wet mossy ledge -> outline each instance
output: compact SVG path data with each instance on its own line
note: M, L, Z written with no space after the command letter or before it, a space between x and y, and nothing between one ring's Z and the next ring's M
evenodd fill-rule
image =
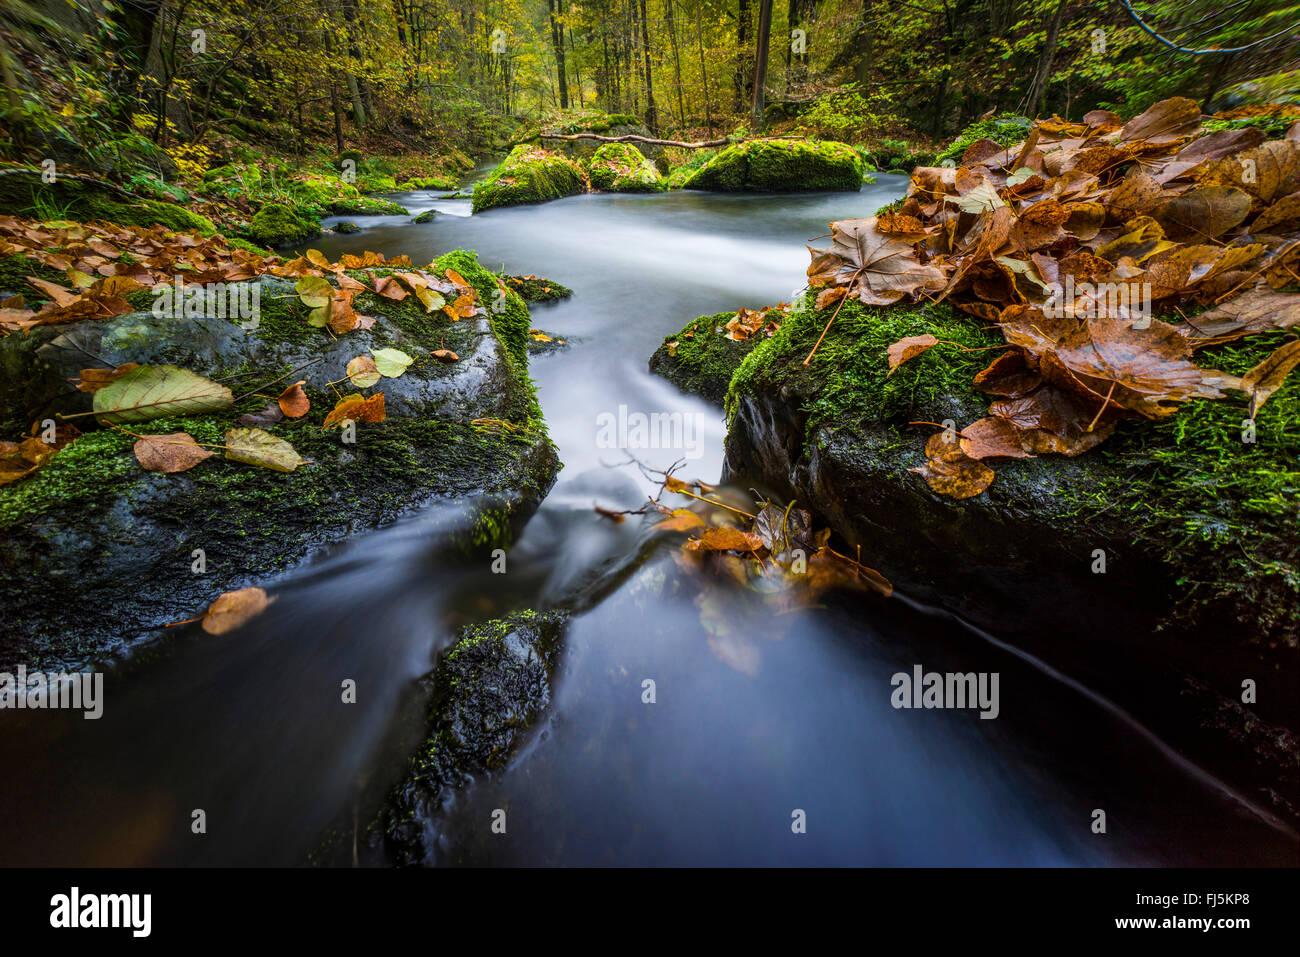
M864 181L867 164L859 152L847 144L830 141L783 139L759 139L736 144L726 148L682 177L670 178L670 186L691 190L771 192L814 191L859 191Z
M550 702L552 674L568 620L567 612L523 610L502 618L463 627L433 672L424 679L430 698L426 739L413 758L405 779L394 791L377 828L372 830L372 848L402 866L436 864L438 815L451 796L478 777L505 767Z
M192 618L224 590L270 582L320 548L388 523L432 501L468 509L465 529L451 544L474 554L508 544L552 486L559 467L527 370L530 317L524 300L509 292L502 311L454 322L409 298L400 302L360 293L356 309L377 318L374 327L337 338L311 325L291 280L259 279L261 311L258 327L249 332L229 318L161 318L146 310L101 321L39 327L0 338L0 415L8 434L46 417L89 410L92 396L67 389L90 353L110 363L172 364L230 382L237 396L317 358L289 379L304 379L312 410L304 417L267 426L267 431L290 442L307 462L289 474L226 460L220 453L187 472L168 475L144 471L133 456L134 437L112 428L93 428L91 417L73 420L88 431L29 478L0 487L0 670L74 668L128 654L166 623ZM384 422L356 424L354 443L322 424L338 398L335 385L350 358L384 347L400 348L416 360L401 377L382 379L387 414ZM253 395L224 412L150 421L132 430L158 434L187 430L196 441L220 446L240 415L262 409L267 399ZM498 298L499 278L480 265L472 252L452 251L431 265L440 274L452 268L474 286L482 303ZM459 361L448 364L431 355L442 347L458 353ZM203 549L206 572L194 573L195 549ZM344 381L343 393L359 391Z
M951 611L1032 653L1122 704L1159 733L1245 785L1260 802L1293 817L1300 802L1293 696L1282 679L1297 667L1300 588L1296 502L1300 499L1300 381L1292 376L1258 413L1253 442L1243 441L1244 403L1230 399L1187 403L1165 421L1125 420L1107 442L1076 458L1045 455L998 465L996 482L984 494L961 501L939 496L909 469L922 463L928 422L966 424L986 414L989 398L970 385L990 353L976 350L1001 345L1002 337L946 306L867 308L855 301L845 304L807 368L803 364L832 312L806 308L788 316L775 334L743 353L717 334L730 315L701 317L665 340L678 342L673 358L658 350L651 366L689 391L715 398L723 391L729 419L726 474L821 512L841 538L910 597ZM1240 376L1289 336L1277 332L1202 351L1196 361ZM930 333L943 342L888 375L886 347L902 338ZM1230 728L1224 721L1246 678L1259 682L1259 703Z
M217 230L209 219L173 203L140 197L110 183L76 175L55 175L52 182L44 182L41 170L18 168L0 169L0 209L10 214L45 220L67 220L79 222L104 221L130 226L151 226L158 224L175 231L210 236Z
M485 180L473 187L472 212L479 213L497 207L544 202L584 192L586 184L578 167L565 157L540 148L521 145L514 148Z
M699 395L720 405L724 402L733 375L742 362L762 340L762 336L752 336L742 340L728 339L726 326L736 313L725 312L696 318L676 333L667 337L649 359L649 371L670 380L684 392Z

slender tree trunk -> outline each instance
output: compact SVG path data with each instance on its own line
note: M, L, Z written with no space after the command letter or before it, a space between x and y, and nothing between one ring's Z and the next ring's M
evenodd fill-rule
M705 52L699 0L696 1L695 17L701 69L705 111L706 127L711 133L713 124L711 119L709 87L707 61Z
M647 101L645 120L648 129L654 134L658 134L658 117L653 88L650 54L650 49L647 20L647 5L646 0L639 0L640 4L641 30L644 70Z
M756 132L762 132L764 125L765 101L765 86L768 61L770 31L772 8L772 0L760 0L756 42L752 108L752 129Z
M1026 113L1029 117L1036 117L1042 109L1055 55L1059 31L1065 7L1066 0L1059 0L1053 17L1049 24L1044 45L1037 68L1025 97Z
M562 4L563 0L548 0L550 27L553 51L556 59L559 99L561 109L568 109L569 105L564 44L560 19L563 13Z
M330 86L330 92L336 147L336 152L340 154L345 151L345 144L342 125L340 101L338 94L337 82L331 77Z
M673 0L665 0L668 21L670 42L674 61L675 87L679 113L679 124L684 129L686 124L681 68L675 21L675 13Z
M739 113L748 97L750 77L748 66L748 56L750 11L749 0L738 0L736 32L736 65L734 77L734 110Z

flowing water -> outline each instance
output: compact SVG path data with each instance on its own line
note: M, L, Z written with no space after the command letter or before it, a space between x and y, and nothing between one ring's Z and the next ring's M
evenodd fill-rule
M313 242L330 257L370 249L422 262L456 247L473 248L490 268L553 278L577 290L572 300L534 308L534 323L568 344L531 361L548 427L566 467L511 554L506 576L456 562L445 547L445 531L465 517L454 508L435 505L387 529L360 536L275 585L277 603L241 631L219 638L184 629L122 673L109 675L105 717L95 722L57 711L25 716L0 745L9 780L0 793L0 864L291 864L303 862L327 827L367 820L422 738L424 699L419 684L458 625L524 607L575 606L554 677L551 705L511 765L455 796L429 826L441 864L622 864L1045 865L1281 863L1295 861L1297 842L1183 762L1107 703L938 611L871 597L777 617L745 590L703 590L637 518L615 524L592 509L636 509L657 486L620 452L597 441L601 413L682 413L701 426L689 447L636 453L652 468L686 458L682 475L713 482L721 472L724 424L719 410L648 374L645 361L663 338L697 315L791 299L807 261L804 242L825 233L829 220L864 216L902 193L906 180L886 175L857 195L737 196L679 193L648 196L588 195L469 217L469 202L416 193L397 196L413 213L438 208L434 222L414 226L404 217L363 218L364 233ZM999 717L984 721L976 710L894 710L890 676L917 666L940 672L998 672ZM339 705L340 680L357 681L357 704ZM1107 812L1108 833L1090 832L1096 808ZM206 813L207 834L190 832L195 808ZM508 811L505 835L489 827L495 810ZM642 701L645 680L654 681L655 703Z

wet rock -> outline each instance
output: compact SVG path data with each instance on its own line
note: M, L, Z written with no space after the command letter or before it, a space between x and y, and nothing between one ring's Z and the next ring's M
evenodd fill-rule
M400 304L371 295L357 296L357 310L376 316L375 326L336 338L306 324L306 311L289 282L265 278L258 284L263 308L255 330L215 316L168 320L143 311L103 322L44 327L0 339L0 391L9 425L88 410L90 398L67 384L97 356L107 363L175 364L226 381L233 391L273 394L300 378L313 407L305 417L269 426L269 432L291 443L309 463L287 474L229 461L219 454L182 474L166 475L141 470L132 453L135 437L110 428L91 430L29 478L0 488L0 670L9 665L73 667L129 651L162 624L194 616L223 591L270 579L325 545L394 520L425 501L462 501L478 512L462 546L475 552L507 544L552 485L558 466L527 373L529 315L524 302L511 294L502 313L452 323L440 312L428 313L410 297ZM416 360L400 378L386 378L371 390L385 393L386 421L357 424L354 444L321 424L338 399L335 388L360 393L343 378L347 360L382 347L400 348ZM172 417L131 426L138 433L188 432L199 442L220 446L240 414L260 410L268 400L251 395L226 413ZM459 250L439 259L437 269L454 268L476 287L481 301L493 302L498 279ZM461 360L448 364L431 356L440 347L455 350ZM193 572L197 549L203 550L204 573Z
M846 144L829 141L767 139L744 142L726 148L680 181L680 188L697 190L775 192L825 190L856 191L861 188L866 163L857 151ZM675 187L678 181L670 180Z
M551 675L567 621L567 613L523 611L504 618L465 627L426 681L430 690L429 733L405 780L394 792L384 829L389 850L401 865L430 864L436 862L437 822L442 806L476 777L505 767L551 699Z
M646 157L634 145L621 143L604 143L595 152L590 160L589 173L593 188L610 192L655 192L664 188L664 181L655 163Z
M744 359L762 341L760 336L737 340L727 338L725 325L736 315L732 311L694 319L676 333L666 337L662 345L654 352L649 361L649 371L668 379L685 392L698 395L722 405L734 373Z
M413 217L412 222L416 224L424 224L434 221L437 214L436 210L430 209Z
M528 303L551 302L569 298L573 295L573 290L553 280L535 276L505 276L505 283Z
M839 536L908 596L943 607L1017 645L1120 704L1168 740L1275 807L1300 806L1293 792L1274 799L1273 782L1284 770L1275 763L1265 772L1253 753L1211 743L1201 729L1207 711L1230 723L1244 678L1259 682L1258 702L1248 709L1263 723L1295 729L1294 690L1285 686L1298 666L1297 533L1286 490L1300 480L1295 458L1300 449L1300 383L1290 382L1261 410L1254 444L1241 442L1242 406L1230 400L1186 404L1170 421L1126 421L1104 445L1075 459L1047 455L998 465L989 491L961 501L937 495L910 468L921 464L923 439L935 429L915 422L968 424L985 413L989 398L971 390L971 377L988 362L988 354L939 345L887 376L886 346L906 336L928 333L972 351L998 345L1000 338L944 308L869 310L854 302L843 309L808 368L802 365L831 313L798 313L739 365L728 391L727 477L795 499L823 515ZM1277 336L1264 336L1249 344L1204 351L1199 360L1238 375L1278 345Z
M545 202L585 191L586 185L578 168L566 158L539 148L522 145L516 147L486 179L474 187L472 208L475 213L502 206Z

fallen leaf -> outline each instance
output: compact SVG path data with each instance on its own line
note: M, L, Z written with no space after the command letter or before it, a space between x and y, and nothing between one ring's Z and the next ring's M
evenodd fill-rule
M278 406L287 418L298 418L306 414L310 409L310 401L303 388L306 380L300 380L282 390L277 400Z
M182 472L213 456L214 452L197 444L193 437L187 432L144 435L134 444L133 449L136 459L145 470L171 474Z
M276 599L268 596L264 589L257 587L252 587L224 593L217 598L205 613L202 619L201 626L206 633L217 635L225 634L241 626L264 611Z
M890 374L900 365L921 354L938 343L938 339L930 334L923 334L904 338L888 346L887 351Z
M293 472L304 461L290 443L259 428L238 428L227 431L225 438L225 457L233 461L255 465L282 472Z

